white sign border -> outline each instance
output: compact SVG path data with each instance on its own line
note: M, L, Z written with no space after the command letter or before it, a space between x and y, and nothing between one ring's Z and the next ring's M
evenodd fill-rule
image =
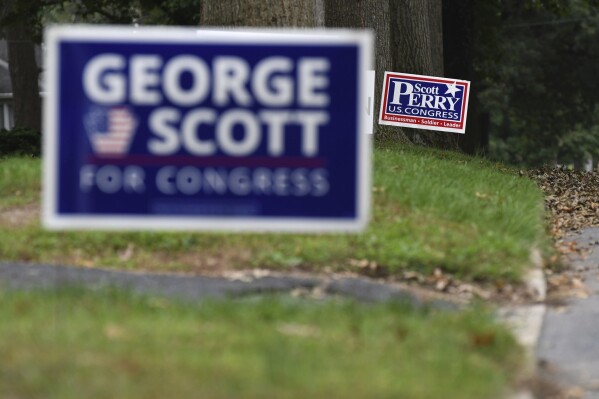
M379 119L378 123L382 125L405 127L416 129L427 130L441 131L461 134L465 134L466 127L470 93L471 89L471 82L463 80L432 76L421 75L399 72L385 71L383 81L379 114ZM386 100L385 97L385 93L387 85L387 76L395 74L403 75L408 77L433 79L446 80L450 83L457 83L462 84L467 83L468 91L467 95L465 97L465 107L463 116L464 124L462 129L455 128L439 127L431 125L417 125L403 122L387 121L382 119L385 107ZM432 120L437 118L428 118Z
M112 230L129 231L144 230L262 232L272 231L287 232L360 232L366 228L370 218L371 196L371 140L362 131L364 114L360 112L365 94L363 84L367 70L372 69L373 51L373 35L371 31L335 30L245 29L209 30L175 27L129 27L90 25L56 25L45 28L47 93L44 104L42 215L43 227L50 230ZM300 218L256 217L218 217L182 215L176 216L128 215L66 215L58 213L58 122L58 101L60 97L58 81L59 65L59 43L64 39L94 41L173 43L202 43L271 44L286 43L318 46L336 44L353 44L358 46L359 56L356 108L357 162L356 217L348 220L336 218Z

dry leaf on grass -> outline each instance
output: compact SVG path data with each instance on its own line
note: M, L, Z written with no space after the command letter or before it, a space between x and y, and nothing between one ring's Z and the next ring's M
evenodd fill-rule
M278 332L284 335L302 337L314 337L319 335L320 331L319 327L308 325L287 323L286 324L282 324L277 327Z

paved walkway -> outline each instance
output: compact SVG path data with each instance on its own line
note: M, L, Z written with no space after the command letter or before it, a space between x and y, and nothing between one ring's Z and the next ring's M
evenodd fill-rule
M599 399L599 228L589 228L580 233L568 238L576 243L579 248L588 248L589 252L582 256L572 256L571 260L573 269L582 273L589 295L587 299L577 298L569 299L565 306L551 307L547 310L543 329L537 350L537 356L540 362L543 377L563 387L572 399Z
M107 287L124 288L140 294L160 295L187 300L199 300L207 298L235 297L267 293L281 293L302 292L307 294L316 293L321 296L344 296L363 301L380 302L391 300L403 300L418 306L424 303L437 308L454 309L458 305L434 299L425 301L411 290L397 284L388 284L362 278L306 276L256 272L236 273L230 278L132 272L102 269L48 265L40 265L0 263L0 285L16 289L54 289L59 287L80 286L96 289Z

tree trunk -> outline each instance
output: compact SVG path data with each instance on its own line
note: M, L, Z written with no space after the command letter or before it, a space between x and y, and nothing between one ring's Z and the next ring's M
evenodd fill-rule
M444 76L444 47L443 32L443 11L442 0L434 0L428 1L429 11L429 17L431 37L431 49L432 69L437 76Z
M476 89L473 93L482 92L482 81L477 77L473 67L475 60L474 50L476 37L474 23L474 13L477 6L473 0L455 0L443 4L443 10L444 64L446 76L458 79L468 80L472 82L471 90ZM469 102L468 121L465 134L458 137L458 144L463 151L469 154L485 153L488 148L488 116L481 112L480 103L476 94L471 94Z
M398 72L437 76L443 76L442 25L442 13L441 0L391 0L391 45L394 69ZM404 129L412 142L423 145L446 149L458 150L456 134L412 129Z
M35 56L35 46L31 39L31 33L28 27L23 23L16 23L5 27L5 34L8 46L8 60L14 103L14 121L15 127L26 128L32 129L36 131L41 131L41 103L38 84L39 72Z
M437 71L433 70L437 64L433 62L432 56L433 52L432 47L432 23L429 14L432 8L429 3L436 0L397 0L391 2L391 8L392 18L391 22L392 32L391 38L393 63L396 71L401 72L428 75L434 75Z
M317 27L321 28L325 27L325 0L313 0L314 13L315 17L315 22L314 26Z
M229 0L225 1L219 0L203 0L201 11L201 26L268 27L312 27L317 26L319 15L314 0Z
M393 63L391 52L389 0L360 0L353 2L349 7L347 0L325 0L325 27L345 28L372 29L376 34L375 49L375 93L374 104L375 120L378 121L378 114L380 110L380 95L382 91L384 71L393 71ZM394 132L407 141L401 130L375 123L374 133L378 136L387 136Z

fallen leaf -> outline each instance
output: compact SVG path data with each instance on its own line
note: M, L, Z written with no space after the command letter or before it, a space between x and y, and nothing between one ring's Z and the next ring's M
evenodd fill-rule
M450 280L449 279L445 279L443 280L439 280L435 285L435 289L439 291L445 291L449 285L450 284Z
M127 246L127 248L119 254L119 259L122 261L126 261L130 260L133 254L134 246L131 242Z
M599 225L599 204L597 200L599 196L599 173L570 170L566 168L551 168L546 167L527 171L527 176L535 180L546 196L545 200L546 208L552 213L552 225L551 232L557 240L563 237L569 232L587 227Z
M359 259L361 260L354 259L350 259L349 262L350 265L359 268L363 272L378 272L380 268L377 262L366 259Z
M108 324L103 328L103 333L105 337L111 340L118 340L123 338L126 336L126 332L124 328L118 325L114 324Z
M585 289L587 288L580 278L576 277L575 277L571 279L571 283L574 288Z
M491 331L488 332L476 334L471 336L471 344L476 347L486 347L492 345L495 341L495 337L496 339L495 333Z
M412 271L407 271L402 274L401 278L404 280L409 281L415 281L422 282L425 280L424 276L420 273L419 273Z
M225 278L231 281L237 281L249 283L249 282L253 281L253 278L246 273L242 271L228 271L223 274Z
M278 325L277 330L278 332L285 335L301 337L313 337L319 335L320 329L315 326L299 324L293 324L290 323L286 324Z
M582 387L574 386L576 387L571 387L564 391L564 399L583 399L585 396L585 391Z
M251 273L252 273L252 277L255 279L260 279L268 276L272 273L268 270L262 269L253 269Z

